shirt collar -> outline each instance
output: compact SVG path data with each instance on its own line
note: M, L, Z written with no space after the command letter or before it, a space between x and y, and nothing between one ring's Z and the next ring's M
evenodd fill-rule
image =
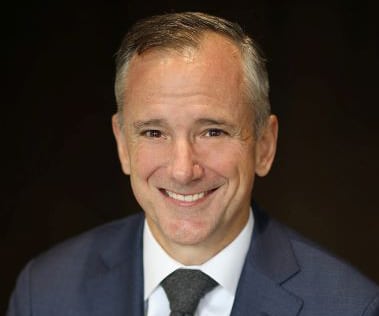
M178 268L184 268L199 269L210 276L234 296L236 291L239 279L250 243L254 224L254 220L252 212L250 211L249 219L245 226L236 238L227 246L217 254L202 265L196 266L185 266L175 260L166 253L155 239L145 219L143 237L143 257L144 279L144 300L148 299L152 292L158 287L162 280Z

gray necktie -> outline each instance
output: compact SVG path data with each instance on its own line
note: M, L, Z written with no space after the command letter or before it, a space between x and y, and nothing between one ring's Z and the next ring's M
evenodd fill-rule
M171 311L170 316L191 316L194 314L200 299L217 285L217 282L204 273L199 270L187 269L178 269L164 279L161 284L167 295L170 305L170 309Z

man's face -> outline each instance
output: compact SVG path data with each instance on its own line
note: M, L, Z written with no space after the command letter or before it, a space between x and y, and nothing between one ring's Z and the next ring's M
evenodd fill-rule
M124 129L120 129L115 116L114 127L120 158L124 172L130 175L132 187L137 200L145 211L147 221L154 236L165 250L175 258L176 248L196 247L214 255L234 239L247 222L255 173L265 175L270 167L275 149L276 133L276 121L274 117L270 118L269 133L260 140L254 139L253 114L243 95L243 77L240 54L237 48L223 37L211 34L206 36L199 49L188 49L181 53L170 51L151 51L132 59L127 76L123 120Z

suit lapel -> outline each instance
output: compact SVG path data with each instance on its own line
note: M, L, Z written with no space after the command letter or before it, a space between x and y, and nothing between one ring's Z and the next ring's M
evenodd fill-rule
M289 240L280 225L270 219L254 205L254 213L255 223L253 236L240 279L231 315L236 316L293 316L298 314L302 306L302 300L289 292L282 286L285 281L295 276L300 270L298 265Z
M263 274L254 267L247 267L246 271L241 275L241 279L231 315L232 316L292 316L297 315L302 305L302 300L288 292Z
M99 257L94 260L88 260L89 264L87 275L87 281L84 287L86 293L87 305L89 308L89 315L94 316L106 316L144 315L143 288L142 239L143 225L143 216L136 216L132 220L128 219L122 229L113 236L113 240L104 242L104 248L98 247L103 250L96 255ZM90 263L95 261L95 265Z

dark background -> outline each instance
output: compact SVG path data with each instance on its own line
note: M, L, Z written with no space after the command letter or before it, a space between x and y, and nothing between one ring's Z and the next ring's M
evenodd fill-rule
M235 0L230 3L203 1L201 5L191 1L45 1L38 0L3 6L1 49L3 53L1 107L3 183L0 218L0 314L4 311L17 274L29 259L60 241L99 224L139 210L131 194L127 178L121 174L109 119L116 108L113 94L114 54L126 29L138 18L157 13L188 10L200 10L238 21L261 45L266 54L271 81L271 99L274 112L278 114L280 122L280 135L277 159L270 176L258 180L254 197L274 216L353 264L379 283L378 146L378 19L376 6L364 1L252 1Z

